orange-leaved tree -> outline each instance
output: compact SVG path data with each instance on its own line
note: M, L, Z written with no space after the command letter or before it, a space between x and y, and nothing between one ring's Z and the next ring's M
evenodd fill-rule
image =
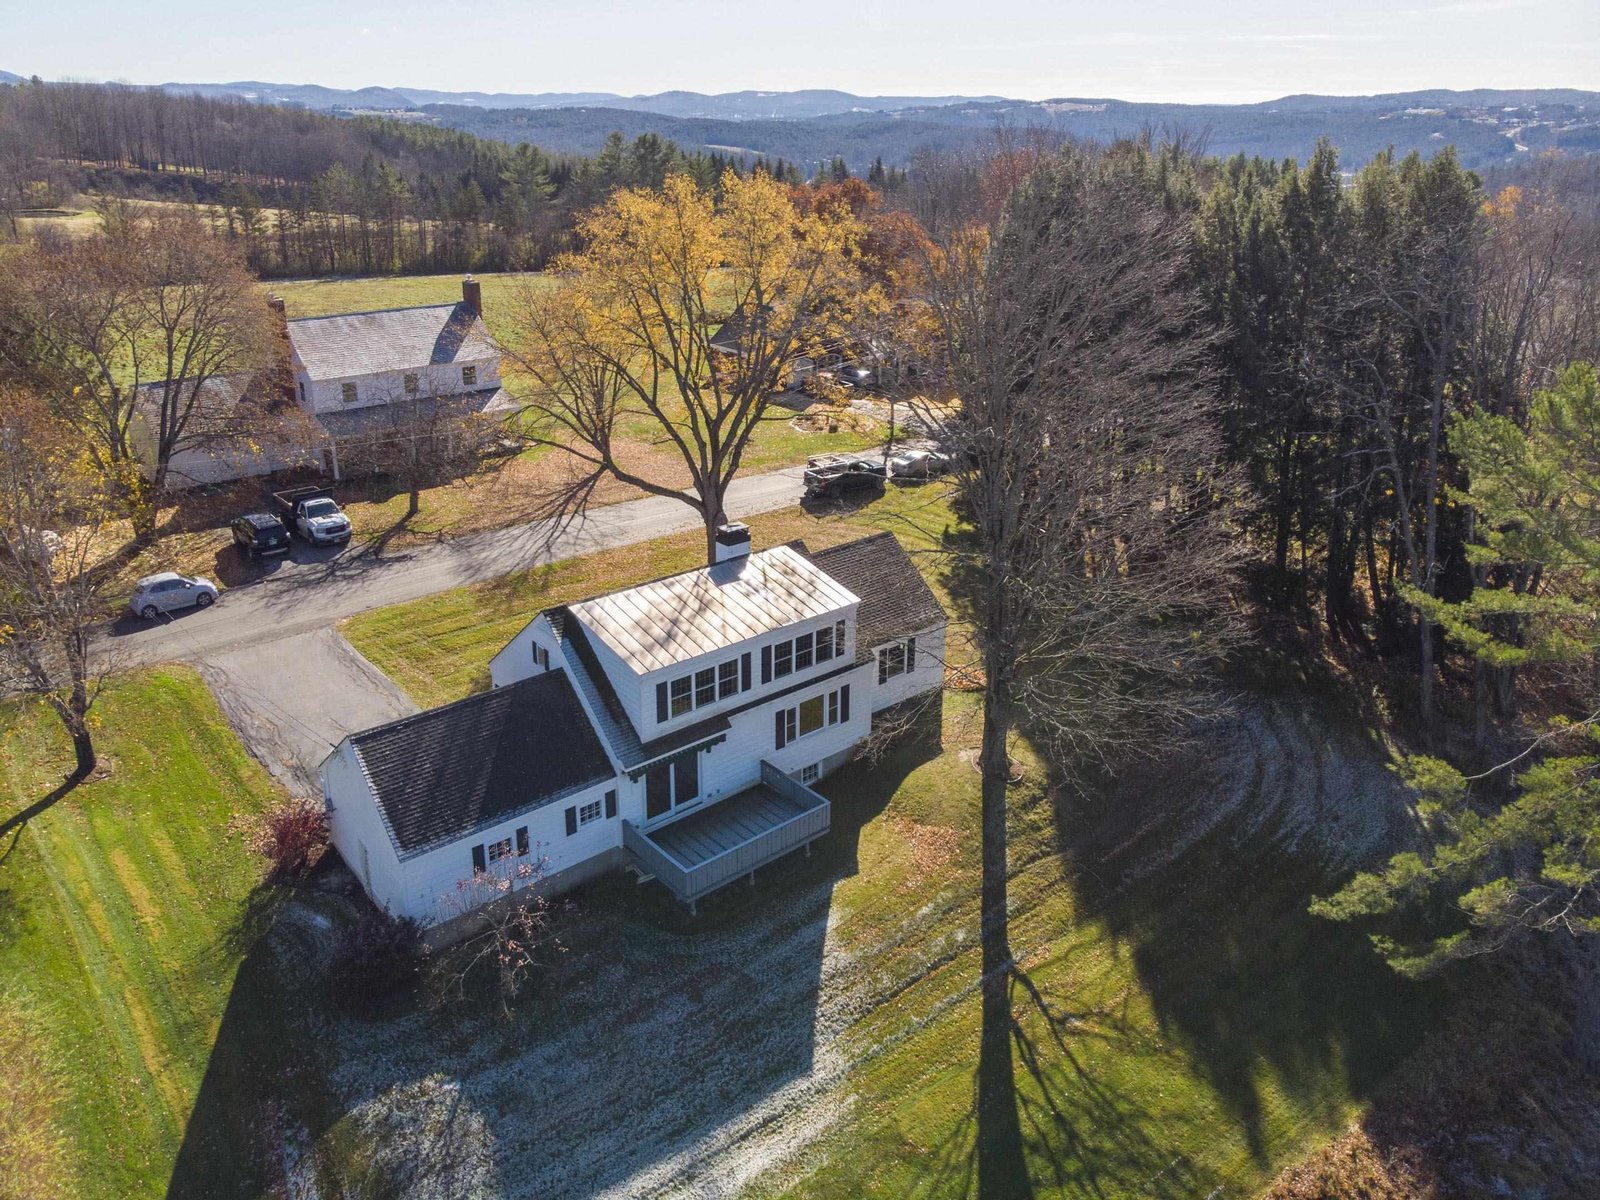
M706 530L708 562L715 557L715 529L726 520L726 492L793 361L839 343L860 290L856 256L864 226L847 208L807 213L795 207L786 188L761 172L744 179L729 172L716 192L701 189L686 176L670 176L660 190L623 189L579 222L582 249L558 261L553 278L526 285L506 351L532 383L525 420L532 440L560 448L576 469L547 499L552 516L581 513L601 481L611 478L652 494L683 500L700 515ZM640 465L639 439L665 448L683 467L693 491Z

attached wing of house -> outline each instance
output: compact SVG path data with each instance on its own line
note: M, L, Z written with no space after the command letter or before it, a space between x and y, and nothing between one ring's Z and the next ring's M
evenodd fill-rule
M528 854L537 855L551 887L567 887L600 871L629 868L689 903L828 832L830 804L810 786L848 759L880 711L942 684L945 615L896 538L883 533L812 555L799 542L750 554L748 530L732 525L719 533L724 562L539 613L491 662L493 691L347 739L323 765L334 842L379 905L430 921L444 914L441 897L476 870L509 871Z

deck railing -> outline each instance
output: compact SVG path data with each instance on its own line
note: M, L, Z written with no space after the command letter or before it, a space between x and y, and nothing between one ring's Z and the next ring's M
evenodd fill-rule
M631 822L623 821L623 846L638 858L642 865L680 899L689 903L812 841L830 829L831 806L824 797L763 761L761 765L761 785L802 806L803 811L742 843L690 867L685 867Z

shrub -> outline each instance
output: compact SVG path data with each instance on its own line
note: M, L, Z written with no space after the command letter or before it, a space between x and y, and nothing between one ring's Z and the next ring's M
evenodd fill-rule
M327 816L322 805L308 798L293 798L269 807L247 832L250 849L267 860L275 878L288 879L301 877L320 856L328 841Z
M355 923L340 928L333 945L330 985L335 999L345 1010L361 1017L377 1013L388 1003L409 993L417 979L424 953L421 923L410 917L397 917L363 903Z

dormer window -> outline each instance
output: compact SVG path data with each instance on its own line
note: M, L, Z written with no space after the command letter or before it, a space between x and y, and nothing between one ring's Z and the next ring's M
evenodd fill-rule
M404 375L404 382L403 380L404 391L409 395L415 395L419 389L419 376L415 373L409 373Z
M468 365L462 367L462 383L466 386L475 386L477 383L477 374L475 365Z
M353 404L358 400L357 385L352 382L346 382L341 385L341 392L342 402L348 404Z
M748 653L669 681L656 684L657 722L664 722L733 697L750 687L750 657Z

